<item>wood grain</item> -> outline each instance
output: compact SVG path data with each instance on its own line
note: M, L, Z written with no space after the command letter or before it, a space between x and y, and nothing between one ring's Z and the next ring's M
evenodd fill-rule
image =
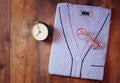
M0 44L0 83L120 83L120 55L119 51L120 47L120 7L120 1L118 0L0 0ZM105 72L104 76L104 80L102 81L89 80L81 79L66 77L51 75L48 74L48 66L50 54L50 51L52 39L53 34L46 40L42 42L38 42L34 40L31 34L31 31L34 24L36 20L44 22L51 26L52 33L53 33L54 27L54 21L56 6L56 5L61 2L67 2L77 4L81 4L95 6L99 6L109 8L113 9L112 10L112 14L110 32L109 42L107 55L106 60ZM10 14L8 13L11 12Z
M11 5L11 14L10 31L11 38L10 45L11 45L10 50L10 83L39 83L38 80L38 60L37 43L33 38L31 35L31 33L33 21L36 16L36 0L12 0Z
M110 36L109 41L110 39L109 44L108 53L106 63L105 74L104 78L105 78L103 82L104 83L119 83L120 81L120 52L119 54L120 50L119 51L120 47L120 22L119 24L120 20L120 1L116 0L111 0L113 1L109 2L110 3L109 6L111 6L112 10L112 18L111 25Z
M8 57L10 56L9 53L10 53L9 50L10 50L9 47L10 43L9 45L10 41L10 37L9 28L9 0L0 0L0 83L9 83L10 76L9 71L10 68L9 67L10 64L9 63L10 58Z

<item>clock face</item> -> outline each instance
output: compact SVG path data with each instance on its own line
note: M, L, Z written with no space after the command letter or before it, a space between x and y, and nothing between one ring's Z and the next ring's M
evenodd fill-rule
M34 38L35 39L39 41L45 40L48 36L48 32L49 34L47 26L44 24L42 23L38 23L34 25L32 30L32 34Z

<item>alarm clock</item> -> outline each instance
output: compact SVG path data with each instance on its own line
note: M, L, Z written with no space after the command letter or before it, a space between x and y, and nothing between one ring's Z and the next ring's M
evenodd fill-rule
M35 22L37 23L33 26L32 33L33 38L38 41L42 41L47 39L50 33L50 28L46 23L40 22Z

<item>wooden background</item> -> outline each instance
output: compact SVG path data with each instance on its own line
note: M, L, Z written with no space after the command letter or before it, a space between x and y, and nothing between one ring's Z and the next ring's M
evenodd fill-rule
M120 83L120 0L0 0L0 83ZM104 80L102 81L86 80L73 78L57 76L52 76L48 74L48 66L50 50L52 38L52 34L50 38L50 39L47 40L43 42L38 42L33 39L31 35L31 33L32 27L36 19L37 20L42 21L48 23L52 28L53 31L54 29L53 25L54 23L55 11L57 3L59 3L60 2L68 2L72 3L89 5L100 6L110 8L112 9L112 21L110 29L110 35L109 46L108 50L106 63L105 70Z

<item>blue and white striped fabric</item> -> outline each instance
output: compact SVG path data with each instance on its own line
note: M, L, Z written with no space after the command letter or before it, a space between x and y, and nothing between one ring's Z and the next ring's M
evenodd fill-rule
M110 21L111 15L111 10L106 8L92 6L80 5L73 4L67 3L59 3L57 6L55 19L54 26L54 31L52 44L51 49L49 64L49 73L52 74L64 76L68 76L73 77L88 79L103 80L104 70L106 54L107 54L107 50L109 34ZM89 49L89 48L84 40L81 40L77 37L76 32L78 29L79 28L83 28L87 30L92 38L96 38L99 42L100 43L100 47L97 48L99 49ZM92 13L92 15L90 16L84 15L80 15L80 11L87 11ZM98 34L99 32L99 36Z

